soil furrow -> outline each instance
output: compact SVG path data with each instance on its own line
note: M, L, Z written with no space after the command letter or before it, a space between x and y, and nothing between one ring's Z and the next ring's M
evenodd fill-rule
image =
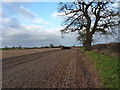
M3 59L3 88L19 88L17 87L24 88L95 88L99 86L99 83L98 85L94 84L97 82L93 82L97 79L94 75L98 75L96 74L93 75L93 72L89 70L87 65L89 62L89 60L86 60L85 55L83 55L83 53L77 49L70 49L68 50L60 50L45 52L32 54L14 57L6 59ZM90 62L90 64L92 68L92 64ZM88 63L85 62L87 61Z

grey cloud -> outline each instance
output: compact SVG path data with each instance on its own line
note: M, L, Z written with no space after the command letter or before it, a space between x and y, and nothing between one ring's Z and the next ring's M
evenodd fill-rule
M38 26L32 26L34 28L31 28L31 26L25 26L27 27L23 26L21 27L24 29L17 28L6 30L3 31L3 44L2 42L3 47L6 46L20 46L18 45L27 46L46 46L52 43L52 44L57 45L73 45L77 42L75 42L75 36L74 39L71 35L69 36L64 36L66 37L62 39L58 30L53 30L51 33L49 29L45 30L45 29ZM32 29L35 28L35 30Z
M21 28L21 25L20 25L18 20L15 18L11 18L3 17L2 24L3 27L8 28L6 27L11 28Z
M18 4L20 3L12 3L12 11L13 9L16 14L17 12L19 16L20 15L25 18L28 19L32 19L36 18L36 15L30 10L22 6L22 3Z
M27 18L31 19L36 17L36 15L29 10L21 6L17 7L16 6L17 11L23 16L26 18Z
M22 6L26 3L21 3L13 2L15 3L12 2L10 3L3 3L3 9L2 7L4 15L2 16L5 17L3 16L11 18L11 17L14 18L12 17L22 20L24 20L24 23L26 21L30 23L34 22L33 23L35 22L36 23L40 23L41 21L41 19L43 23L43 20L40 18L30 10Z
M66 36L63 40L60 35L59 29L46 29L43 27L36 25L25 25L20 22L19 23L19 19L24 19L21 17L19 18L15 16L18 13L26 17L27 18L28 16L28 19L32 17L32 18L36 18L38 17L31 12L32 11L25 9L27 8L21 7L21 4L15 3L7 3L11 5L6 5L9 7L4 7L7 9L4 12L3 17L4 21L2 21L2 44L3 48L5 46L20 46L18 45L27 46L45 46L51 44L51 43L55 45L71 45L75 42L71 36ZM6 12L9 11L11 12ZM12 11L12 15L11 13ZM7 10L8 9L10 10Z
M13 45L14 46L15 45L30 46L38 46L49 45L51 43L55 44L59 44L59 42L58 37L59 39L61 38L57 36L53 34L54 35L50 34L52 35L45 35L47 34L42 35L42 32L31 34L31 32L28 33L26 32L22 33L20 33L16 35L17 34L9 35L11 34L7 35L6 33L6 36L4 36L3 41L3 46L8 45L8 46ZM4 39L5 38L5 41Z

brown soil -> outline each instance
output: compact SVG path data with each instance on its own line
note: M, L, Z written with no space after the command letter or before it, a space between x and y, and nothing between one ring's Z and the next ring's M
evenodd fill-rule
M24 55L36 53L40 52L44 52L53 50L57 50L61 48L44 48L42 49L27 49L13 50L2 50L2 58L6 58L11 57Z
M3 88L19 88L17 87L26 88L102 88L102 84L100 83L99 78L96 71L93 67L92 64L89 59L85 56L83 52L78 49L72 49L68 50L56 50L47 52L37 53L21 56L14 57L8 58L2 60L3 64L3 69L2 67L3 73L3 84Z

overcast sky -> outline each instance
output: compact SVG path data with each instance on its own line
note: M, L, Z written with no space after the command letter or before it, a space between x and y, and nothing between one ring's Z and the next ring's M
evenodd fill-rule
M61 23L63 19L60 17L56 15L58 15L57 10L58 12L58 2L21 2L3 2L5 3L0 3L1 4L3 4L0 7L0 26L2 29L2 34L0 37L0 43L2 43L2 47L7 46L17 46L21 45L22 46L30 46L28 47L35 46L46 46L52 43L52 44L57 45L79 45L79 42L76 41L76 35L74 34L69 34L64 36L64 38L62 38L60 31L61 27L62 29ZM113 41L115 37L113 37L110 39L106 39L103 37L98 37L98 35L93 37L95 37L95 43L107 43Z

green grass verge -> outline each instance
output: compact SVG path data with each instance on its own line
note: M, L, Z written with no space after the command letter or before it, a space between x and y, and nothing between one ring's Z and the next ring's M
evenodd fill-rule
M1 48L0 49L1 50L16 50L18 49L7 48L9 49Z
M120 73L120 67L118 67L118 58L106 55L103 55L99 53L92 51L86 51L88 52L84 52L91 58L89 59L93 60L93 63L95 67L99 70L99 74L102 81L106 89L107 88L120 88L120 84L118 82L118 73Z
M81 50L85 51L85 48L84 47L80 47Z

